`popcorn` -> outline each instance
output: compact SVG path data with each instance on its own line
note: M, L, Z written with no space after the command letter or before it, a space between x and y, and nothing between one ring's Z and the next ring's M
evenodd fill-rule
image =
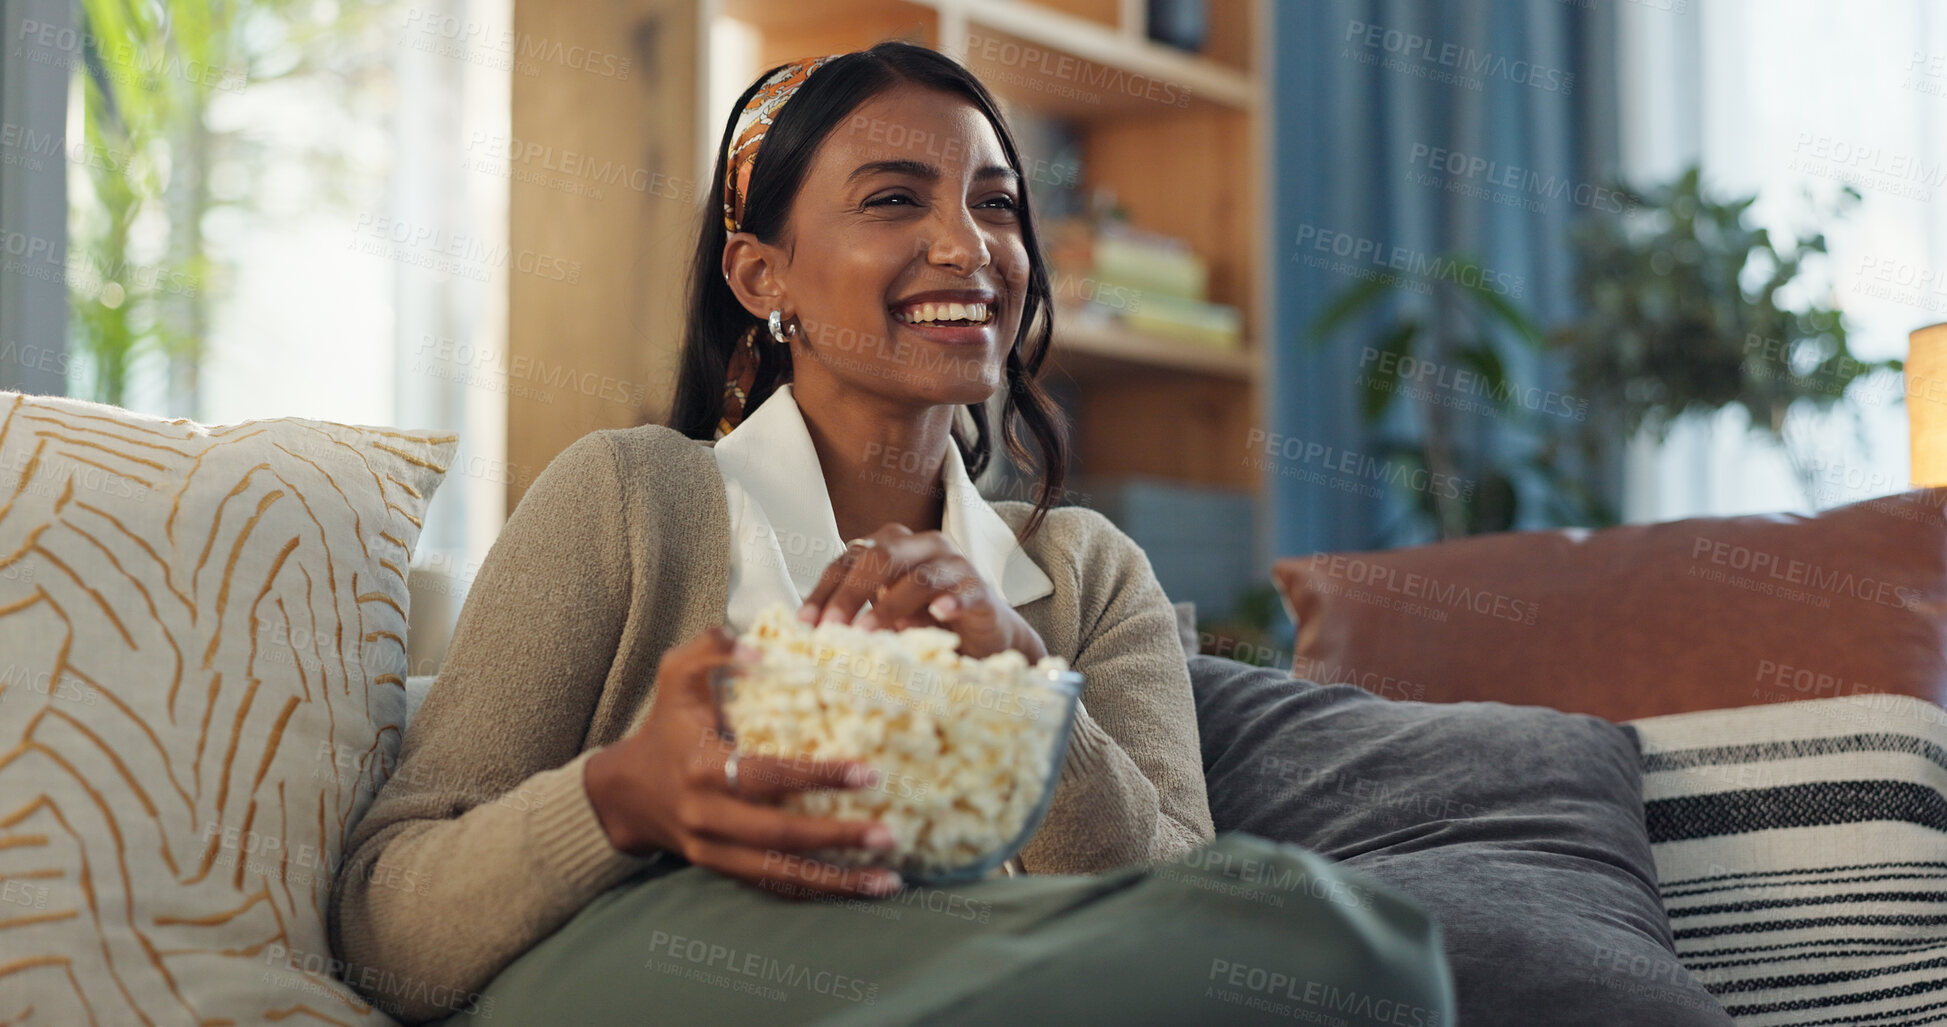
M739 754L858 760L880 769L882 782L872 788L793 792L781 807L812 816L881 821L897 843L890 857L857 849L816 854L841 866L888 865L913 878L936 878L999 861L1002 849L1018 843L1042 811L1063 754L1075 690L1053 675L1069 671L1066 659L1051 655L1032 664L1014 650L979 659L958 654L958 634L938 627L874 632L843 624L805 625L782 603L763 610L740 638L759 653L722 699L722 710Z

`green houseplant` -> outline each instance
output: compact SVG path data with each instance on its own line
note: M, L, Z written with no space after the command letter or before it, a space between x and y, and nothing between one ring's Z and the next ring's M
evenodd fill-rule
M1586 415L1574 396L1542 389L1510 377L1508 356L1516 349L1541 352L1545 336L1505 286L1506 281L1463 253L1437 257L1430 282L1385 275L1357 282L1331 298L1305 333L1314 349L1343 336L1355 319L1384 308L1390 319L1363 348L1358 386L1361 412L1376 457L1429 473L1457 488L1402 488L1409 514L1381 531L1387 544L1434 536L1442 539L1511 529L1524 506L1522 483L1541 520L1551 524L1614 523L1613 513L1571 470L1571 440L1562 427ZM1411 407L1410 417L1393 415L1402 405Z
M1785 297L1810 291L1805 266L1827 252L1823 232L1780 243L1764 228L1751 226L1747 213L1757 196L1722 199L1707 195L1694 165L1669 183L1642 190L1616 185L1632 213L1586 218L1570 234L1576 262L1575 286L1583 316L1551 333L1548 345L1569 354L1573 388L1593 401L1589 429L1613 438L1647 429L1660 442L1677 419L1741 404L1749 413L1750 427L1782 447L1810 498L1811 474L1786 432L1787 418L1795 408L1833 409L1853 382L1877 372L1902 370L1900 360L1864 361L1850 351L1842 312L1828 300L1791 304ZM1840 217L1860 199L1849 185L1820 214L1825 219Z
M1523 504L1521 482L1540 499L1542 519L1555 524L1613 524L1615 516L1569 467L1572 433L1563 427L1585 416L1584 404L1569 395L1534 388L1513 378L1507 369L1513 351L1544 352L1545 335L1516 301L1505 281L1465 254L1445 254L1430 262L1431 277L1376 276L1353 283L1330 298L1303 335L1313 349L1352 337L1360 343L1359 408L1373 457L1467 484L1458 489L1400 488L1407 510L1404 519L1380 528L1384 545L1511 529ZM1200 651L1262 666L1292 667L1291 640L1276 629L1282 599L1269 585L1244 590L1229 617L1200 626ZM1381 315L1376 335L1350 336L1353 323L1373 313ZM1472 434L1456 430L1471 421Z
M1524 474L1543 485L1555 523L1600 526L1617 522L1614 513L1568 465L1571 452L1590 462L1614 440L1647 429L1661 442L1676 419L1739 404L1749 411L1751 427L1781 445L1810 497L1812 472L1792 446L1785 428L1794 409L1830 410L1846 405L1845 390L1863 377L1904 369L1901 360L1864 361L1851 352L1842 314L1831 302L1788 302L1787 297L1807 291L1806 265L1827 252L1822 232L1781 244L1747 220L1755 196L1721 199L1706 195L1694 166L1663 186L1640 190L1614 185L1623 202L1619 213L1590 215L1572 229L1568 240L1581 316L1544 335L1518 307L1492 289L1442 281L1427 317L1401 302L1365 347L1368 353L1391 354L1359 377L1362 419L1389 457L1476 476L1481 487L1466 501L1421 493L1413 497L1418 513L1437 524L1442 538L1507 528L1516 505L1513 482ZM1456 417L1419 392L1418 416L1403 430L1385 425L1403 390L1402 357L1471 370L1497 395L1518 393L1503 370L1509 345L1565 356L1577 417L1536 418L1529 404L1498 404L1509 426L1528 431L1531 451L1499 450L1491 437L1483 447L1463 451L1453 442ZM1312 346L1322 345L1399 292L1399 280L1369 280L1346 288L1329 301L1307 333ZM1260 603L1217 630L1241 644L1257 644L1269 632L1269 611ZM1841 217L1860 197L1847 186L1820 216ZM1445 257L1459 267L1477 266L1461 257Z

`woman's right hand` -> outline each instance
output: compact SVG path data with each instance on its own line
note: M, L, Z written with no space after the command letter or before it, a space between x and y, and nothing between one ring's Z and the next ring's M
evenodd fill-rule
M897 874L889 870L841 868L806 856L812 850L850 848L888 850L894 844L889 830L877 822L835 820L791 813L771 805L790 793L819 788L853 788L873 785L875 772L862 763L741 756L736 794L730 792L723 767L733 747L720 738L709 681L712 670L730 660L735 640L727 630L717 627L667 651L659 663L651 709L635 732L597 752L585 765L585 787L600 823L615 849L644 857L660 850L682 855L690 862L783 894L887 895L901 887Z

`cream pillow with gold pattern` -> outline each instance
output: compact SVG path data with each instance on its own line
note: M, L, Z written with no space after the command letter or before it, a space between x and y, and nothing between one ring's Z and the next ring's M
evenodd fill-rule
M323 913L344 840L394 763L404 716L406 572L425 509L457 445L457 437L285 418L218 427L152 417L85 401L0 392L0 1024L392 1023L334 976Z

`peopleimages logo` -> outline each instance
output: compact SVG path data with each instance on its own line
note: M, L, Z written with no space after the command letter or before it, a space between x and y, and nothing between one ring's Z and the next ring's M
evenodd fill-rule
M880 989L877 983L813 966L655 929L652 933L649 948L652 957L645 965L664 973L687 976L744 991L739 985L782 984L834 998L870 1005L875 1002ZM662 964L654 956L665 955L690 965ZM785 1001L783 993L765 994L776 989L764 989L757 993L778 1001Z
M1314 557L1313 563L1331 579L1392 593L1431 604L1465 610L1529 626L1537 623L1539 607L1538 603L1416 573L1402 571L1395 567L1342 554Z
M180 55L179 48L158 49L145 46L131 38L107 38L67 26L23 19L15 36L12 56L39 64L75 66L85 61L93 74L154 89L154 79L173 78L194 85L235 92L246 86L244 69L216 66ZM23 44L33 47L23 50Z
M1442 1027L1440 1011L1408 1004L1257 965L1219 958L1212 958L1205 996L1289 1019L1311 1021L1318 1015L1306 1007L1359 1016L1362 1023L1396 1025L1400 1027ZM1342 1024L1351 1022L1339 1017L1335 1021Z
M1906 153L1885 150L1878 146L1807 132L1799 132L1793 147L1793 156L1786 161L1786 169L1813 176L1834 179L1859 188L1922 201L1931 201L1934 188L1947 184L1947 162L1931 161Z
M124 291L137 290L187 296L197 295L200 283L197 278L185 271L131 262L125 258L110 262L101 262L84 250L65 247L64 241L13 231L0 230L0 270L39 280L64 279L71 289L95 295L111 284Z
M1756 584L1774 587L1752 589L1769 593L1784 586L1800 586L1828 594L1838 594L1899 608L1919 608L1922 598L1919 590L1869 576L1857 575L1850 571L1829 568L1796 559L1781 559L1777 554L1698 535L1693 546L1693 561L1701 558L1712 564L1770 579Z
M1355 44L1373 52L1382 52L1393 58L1438 67L1458 76L1484 76L1566 95L1572 92L1575 76L1571 73L1523 59L1516 59L1452 42L1442 42L1431 37L1354 20L1349 22L1342 42ZM1477 80L1460 79L1460 83L1478 92Z
M1442 173L1456 180L1475 180L1490 186L1503 188L1549 200L1566 200L1578 206L1607 213L1622 214L1633 205L1615 190L1481 156L1415 142L1409 153L1409 163ZM1448 188L1455 191L1453 183L1449 183Z
M1518 385L1509 378L1496 382L1476 370L1448 366L1415 356L1363 346L1360 367L1377 369L1378 375L1364 369L1355 381L1363 387L1402 391L1410 398L1438 400L1431 389L1463 396L1485 397L1496 403L1513 403L1537 413L1586 421L1590 402L1550 390ZM1464 408L1486 413L1494 413L1494 406L1469 404Z
M1378 458L1312 440L1251 429L1247 437L1247 465L1262 467L1263 461L1252 464L1250 451L1262 446L1262 456L1279 459L1286 463L1316 467L1335 472L1348 481L1370 481L1403 486L1411 490L1464 501L1471 500L1475 490L1474 482L1424 468Z
M435 1005L439 1008L486 1018L491 1017L494 999L480 994L316 952L293 950L278 942L271 942L264 949L262 958L266 964L276 969L323 979L335 979L353 987L366 996L384 996L374 1004L396 1013L403 1002ZM278 987L288 987L302 980L279 979Z
M551 63L600 77L627 80L632 73L633 58L576 44L514 31L510 28L495 29L484 24L436 10L415 7L406 11L404 28L447 43L450 47L433 49L445 56L467 58L472 48L511 59L516 69L531 75L531 62Z
M1448 281L1466 288L1484 288L1498 295L1521 298L1526 285L1520 276L1494 270L1483 265L1429 254L1406 247L1385 244L1375 239L1305 224L1300 226L1295 242L1298 252L1293 259L1310 259L1307 250L1340 258L1350 265L1369 265L1430 281Z
M33 127L10 122L0 122L0 165L25 167L29 171L41 171L46 165L38 158L64 159L71 164L121 173L128 168L132 154L128 149L113 149L99 144L81 141L66 145L63 132L38 132Z
M442 226L360 211L356 217L348 249L479 281L489 280L492 269L509 267L547 280L580 284L582 263L524 248L517 251L477 235L453 231Z
M1154 101L1162 106L1185 108L1191 100L1192 90L1187 86L1110 66L1082 60L1074 56L1045 50L1004 37L969 33L965 50L955 56L964 62L973 56L994 67L988 73L1017 84L1040 90L1046 84L1070 82L1089 89ZM1091 94L1090 104L1099 100L1099 94Z
M521 180L554 183L619 187L664 198L692 202L698 194L698 184L692 179L669 175L643 167L511 136L475 131L467 144L468 152L522 166L524 172L548 172L560 177L551 179L543 176ZM497 170L482 161L470 166L483 171ZM584 189L599 199L602 191Z
M1906 64L1906 74L1903 85L1907 88L1925 95L1939 97L1947 94L1947 52L1929 54L1915 49Z

